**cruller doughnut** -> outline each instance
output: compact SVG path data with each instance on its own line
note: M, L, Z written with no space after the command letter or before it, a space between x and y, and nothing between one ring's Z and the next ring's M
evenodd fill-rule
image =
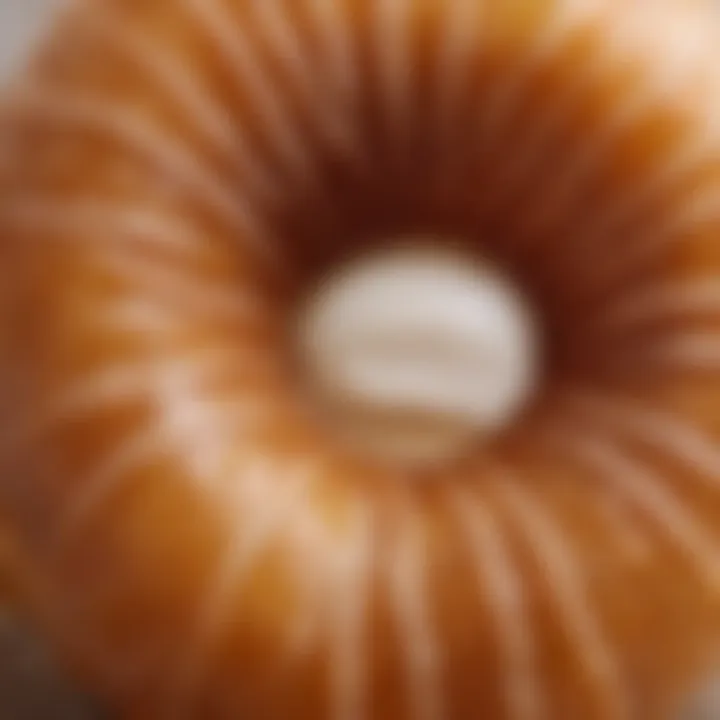
M720 635L720 41L714 4L693 0L97 0L72 3L8 93L0 118L1 367L0 510L16 551L24 606L73 672L126 717L267 720L617 720L675 718L718 672Z

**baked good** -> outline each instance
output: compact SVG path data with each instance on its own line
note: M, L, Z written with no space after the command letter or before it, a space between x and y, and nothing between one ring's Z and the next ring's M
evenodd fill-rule
M80 678L131 718L404 720L611 720L670 717L714 670L720 630L718 519L720 515L720 44L710 3L677 0L320 0L96 0L71 6L11 90L3 107L0 160L2 511L26 576L28 608ZM358 450L319 409L288 329L312 287L354 258L418 236L504 273L523 293L538 329L540 360L525 403L489 433L473 434L457 454L413 465Z

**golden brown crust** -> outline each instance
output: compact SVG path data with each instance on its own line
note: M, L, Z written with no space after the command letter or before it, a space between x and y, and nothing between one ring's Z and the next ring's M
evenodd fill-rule
M3 502L32 574L42 586L36 611L72 662L130 717L284 719L624 720L661 717L712 663L720 637L717 543L720 413L719 302L720 64L706 9L678 0L659 3L553 0L332 0L103 0L71 10L11 95L2 119L6 138L0 171L3 309ZM282 345L283 321L299 290L371 232L408 225L450 227L517 272L545 313L550 349L546 390L532 413L496 443L418 485L342 452L323 428L309 422Z

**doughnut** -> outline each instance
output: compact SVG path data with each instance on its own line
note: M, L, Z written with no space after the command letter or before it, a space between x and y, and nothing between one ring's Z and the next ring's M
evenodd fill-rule
M687 717L720 673L720 39L716 6L702 0L82 0L59 10L52 29L7 90L0 113L0 421L0 512L23 588L19 602L72 675L123 718L225 720L669 720Z

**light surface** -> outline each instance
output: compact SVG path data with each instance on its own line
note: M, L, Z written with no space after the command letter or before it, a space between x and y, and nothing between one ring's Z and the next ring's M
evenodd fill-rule
M60 5L62 0L0 0L0 83L6 83L16 69L20 67L25 58L39 38L51 19L54 9Z
M676 720L718 720L720 717L720 674L715 673L708 679L706 679L700 686L688 699L684 705L676 715Z

